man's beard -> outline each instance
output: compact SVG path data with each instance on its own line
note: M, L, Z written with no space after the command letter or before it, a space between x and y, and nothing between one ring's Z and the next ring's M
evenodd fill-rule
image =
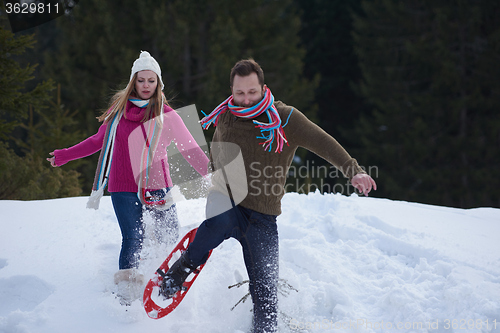
M264 96L264 95L262 92L260 99L259 98L256 102L246 105L243 103L239 103L234 105L241 107L249 108L254 106L260 102ZM234 98L233 96L233 100L234 102Z

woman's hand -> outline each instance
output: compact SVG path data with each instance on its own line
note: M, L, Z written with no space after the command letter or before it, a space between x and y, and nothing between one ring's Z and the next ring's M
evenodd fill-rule
M49 161L52 167L57 167L57 165L55 163L55 159L54 152L50 152L49 155L53 156L49 158L47 158L47 161Z

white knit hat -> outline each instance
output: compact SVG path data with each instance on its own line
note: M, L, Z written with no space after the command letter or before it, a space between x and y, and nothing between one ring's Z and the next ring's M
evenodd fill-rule
M154 72L158 75L159 80L161 84L161 88L163 91L164 86L161 75L161 69L157 61L151 56L149 52L145 51L141 51L139 58L135 60L132 67L131 72L130 80L132 80L134 74L140 71L146 70L150 70Z

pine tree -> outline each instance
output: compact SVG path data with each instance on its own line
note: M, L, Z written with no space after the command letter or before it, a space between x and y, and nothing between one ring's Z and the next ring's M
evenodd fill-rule
M451 3L444 1L363 1L364 14L355 19L355 34L356 48L365 81L358 87L374 106L372 117L362 117L357 131L364 143L364 158L379 167L380 183L380 194L393 198L462 207L486 206L500 206L500 201L493 191L500 186L500 181L492 176L500 162L498 155L500 120L497 110L499 106L499 66L493 65L498 57L500 26L499 21L500 7L497 3L466 0Z
M45 123L36 119L36 115L45 115L45 122L64 118L42 113L47 109L52 97L53 84L50 80L36 85L32 90L26 89L27 82L33 78L33 73L36 65L28 65L24 68L14 56L23 54L27 48L32 47L35 41L33 35L26 35L16 36L5 28L6 24L4 16L0 16L0 113L2 117L0 124L0 199L19 200L45 199L63 196L75 196L81 194L81 189L78 183L78 173L74 171L67 171L60 169L54 169L40 155L49 153L44 149L43 142L53 140L53 128L44 127ZM29 140L25 142L14 135L14 131L27 130ZM19 153L24 149L24 155L20 156L7 144L9 139L16 143L15 147ZM67 123L68 117L62 121Z
M361 0L295 0L301 11L302 26L300 31L301 43L306 49L304 72L309 80L319 79L319 83L315 91L315 102L317 106L317 121L323 129L336 138L349 152L353 152L355 147L359 147L359 141L353 130L354 125L360 115L369 111L365 99L360 97L352 85L361 79L361 71L358 65L358 60L354 52L354 44L352 35L353 23L352 14L360 11ZM310 178L313 184L324 184L322 190L326 192L334 190L347 194L352 193L353 189L346 187L346 181L340 174L337 178L324 177L324 172ZM312 153L302 156L306 159L304 163L314 164L316 171L330 166L327 162ZM359 160L360 164L367 162Z
M23 132L22 138L12 137L17 146L25 152L44 156L56 147L62 147L66 145L80 141L84 137L77 126L76 116L78 111L72 112L64 108L61 99L61 85L58 83L56 98L47 105L42 108L35 108L29 105L29 115L27 120L19 125L18 132Z
M33 75L36 65L28 65L24 67L16 61L15 56L19 55L25 52L26 48L32 48L35 41L32 35L26 35L17 37L8 29L5 15L0 16L0 138L4 140L8 140L8 136L17 125L28 116L29 105L36 106L43 106L49 99L49 93L53 88L53 84L50 80L39 84L33 89L29 91L25 91L26 82L33 79Z
M29 153L22 157L18 156L13 150L8 148L6 143L0 142L0 200L38 200L72 196L77 196L81 194L81 189L78 182L78 178L79 174L73 170L66 171L59 168L53 168L48 165L47 161L36 155Z
M351 85L362 77L353 47L352 30L352 13L360 10L360 0L295 0L301 9L302 25L300 33L302 43L306 49L305 64L305 75L312 80L316 76L320 76L320 83L315 92L315 97L319 107L318 118L323 128L329 132L338 134L340 128L353 127L354 122L365 107L362 100L356 94Z

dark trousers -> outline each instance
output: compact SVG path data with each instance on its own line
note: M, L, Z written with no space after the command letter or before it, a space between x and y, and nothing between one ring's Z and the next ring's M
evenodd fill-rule
M155 234L160 238L167 233L167 239L159 239L159 241L166 242L175 242L178 237L178 232L179 226L175 204L168 209L164 210L143 207L138 197L136 192L111 192L111 197L115 213L118 220L122 236L122 245L119 260L119 269L137 268L139 266L140 254L142 247L144 236L143 212L151 215L155 223Z
M232 237L238 240L242 247L244 260L249 278L249 287L253 302L253 333L276 332L277 326L277 286L279 274L279 246L276 216L264 214L238 205L222 213L205 220L199 227L195 238L187 250L189 259L197 266L202 264L207 260L208 252L216 247L226 239ZM216 205L223 193L211 192L208 198L207 207L207 216L211 216L208 212L212 205Z

